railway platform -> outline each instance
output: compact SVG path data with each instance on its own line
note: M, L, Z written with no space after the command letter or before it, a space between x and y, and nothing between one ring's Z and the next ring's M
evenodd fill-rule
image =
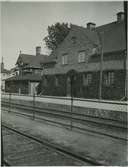
M56 126L50 123L43 121L29 119L26 117L13 114L15 113L2 112L2 121L10 126L20 130L26 131L27 133L50 142L69 150L86 157L91 158L96 161L102 164L107 165L118 165L116 166L122 165L126 165L128 164L127 159L127 141L114 138L111 137L89 132L85 132L83 133L75 131L62 127L56 125Z

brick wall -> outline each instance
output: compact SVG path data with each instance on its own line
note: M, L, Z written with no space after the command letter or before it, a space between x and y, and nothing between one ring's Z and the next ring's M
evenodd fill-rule
M84 74L86 74L86 72L82 73L79 73L77 74L76 79L73 84L73 96L76 97L80 97L97 99L99 96L99 76L100 76L99 72L92 72L92 81L89 85L85 86L83 85L82 76ZM124 95L124 87L125 89L124 80L124 71L122 70L118 70L114 71L114 82L113 84L109 86L105 86L103 82L102 89L102 97L103 99L107 99L120 100ZM56 75L57 76L59 80L59 83L57 87L55 84L55 75L49 75L48 77L47 75L47 85L44 86L44 80L42 80L42 84L41 89L43 90L43 94L45 95L60 96L67 96L67 76L63 74L59 75ZM105 70L103 73L103 77L106 72Z
M100 67L100 58L101 56L99 51L98 53L98 48L99 44L95 41L96 45L87 37L87 33L86 35L83 30L78 28L73 28L75 29L71 29L70 33L68 35L64 40L58 47L56 50L57 63L52 67L50 67L44 70L44 74L48 77L47 87L46 85L45 87L43 81L42 84L43 94L47 95L66 96L67 96L67 73L71 70L75 70L78 74L75 81L74 80L73 89L73 96L76 97L80 97L97 99L99 96L99 83L100 71L99 73ZM102 85L102 98L105 99L118 99L120 100L124 95L124 51L122 51L118 50L110 53L104 53L103 60L103 76L106 71L114 71L115 77L114 82L115 83L109 86ZM91 72L92 76L92 82L87 86L83 86L82 75L82 74L86 74ZM79 63L78 60L78 53L81 51L88 51L86 54L88 61L86 62ZM68 54L68 63L65 65L62 64L62 57L64 54ZM59 86L56 87L54 84L55 82L55 77L59 74L58 79L59 77ZM97 48L97 52L93 56L92 51L96 46ZM72 44L72 40L71 40L74 35L76 38L76 42ZM96 37L94 38L98 40L98 36L94 36ZM95 35L97 34L92 34Z

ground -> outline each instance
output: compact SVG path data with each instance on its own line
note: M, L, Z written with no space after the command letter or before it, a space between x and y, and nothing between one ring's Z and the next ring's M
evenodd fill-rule
M62 146L72 150L76 152L85 156L90 157L106 165L125 165L128 163L127 160L127 142L124 140L115 139L110 137L105 136L91 133L92 132L86 132L82 133L72 130L53 125L54 124L47 123L43 121L36 120L32 120L28 118L21 116L16 115L12 113L4 112L2 114L2 121L6 123L10 124L22 130L24 130L31 134L50 141L50 142L55 143Z

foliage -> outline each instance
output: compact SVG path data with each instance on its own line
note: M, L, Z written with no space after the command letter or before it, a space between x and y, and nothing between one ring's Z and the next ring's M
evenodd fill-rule
M69 31L70 28L68 27L68 23L59 23L59 22L54 25L48 26L47 32L48 30L48 36L45 37L44 40L46 44L46 45L48 48L49 49L52 51L54 51L57 47L64 39L67 35Z

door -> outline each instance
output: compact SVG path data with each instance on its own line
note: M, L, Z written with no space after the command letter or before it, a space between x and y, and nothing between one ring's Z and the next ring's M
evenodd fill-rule
M69 76L67 78L67 90L66 88L67 96L70 97L71 95L71 80Z

